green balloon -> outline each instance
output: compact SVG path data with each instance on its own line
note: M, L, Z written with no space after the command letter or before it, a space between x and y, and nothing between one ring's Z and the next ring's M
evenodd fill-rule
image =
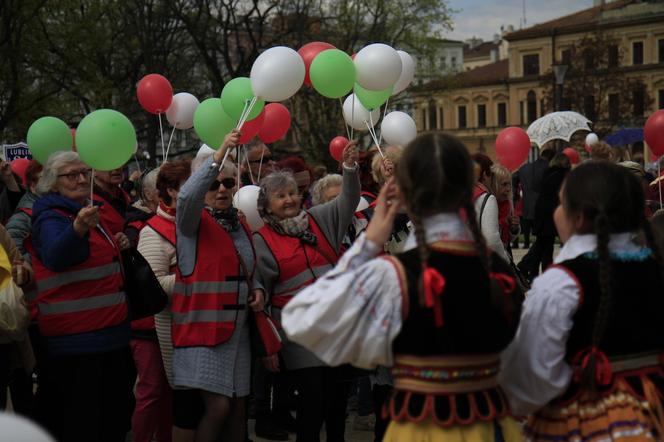
M356 83L354 87L354 91L359 100L362 104L367 110L372 110L378 108L387 101L392 94L394 87L392 86L388 88L381 91L373 91L365 89Z
M224 87L221 94L221 100L224 111L238 122L246 106L248 106L254 97L250 79L246 77L237 77L228 82ZM252 108L247 121L252 120L258 116L263 109L265 104L264 100L258 99Z
M137 143L136 132L130 120L120 112L110 109L100 109L89 114L80 122L76 132L76 144L81 160L94 169L105 171L116 169L124 165L131 157L135 151Z
M310 67L310 76L312 85L317 92L326 97L331 98L339 98L351 91L355 83L356 75L355 67L350 56L344 52L338 49L329 49L321 52L315 57Z
M235 120L225 113L222 104L222 100L218 98L209 98L200 103L194 114L194 129L201 140L210 147L216 150L222 145L225 136L233 130L237 124L237 120Z
M71 130L63 120L49 116L40 118L31 124L27 134L27 141L28 147L35 159L41 164L45 164L51 154L58 151L72 151L73 139Z

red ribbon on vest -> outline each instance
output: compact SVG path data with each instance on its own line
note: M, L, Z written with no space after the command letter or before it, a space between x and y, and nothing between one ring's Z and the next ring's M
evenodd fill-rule
M440 296L444 290L446 282L443 276L434 268L425 265L423 268L423 284L425 299L425 306L433 309L435 322L436 327L442 327L444 322L443 319L443 314Z
M506 274L502 273L493 273L488 273L490 278L495 280L501 288L505 294L510 294L515 290L516 286L516 282L514 278Z
M591 356L594 356L595 360L595 369L594 376L596 385L601 386L607 386L611 383L612 377L612 370L610 362L605 353L595 346L591 346L578 352L575 356L572 362L572 366L575 367L574 380L577 382L581 382L583 373L588 366Z

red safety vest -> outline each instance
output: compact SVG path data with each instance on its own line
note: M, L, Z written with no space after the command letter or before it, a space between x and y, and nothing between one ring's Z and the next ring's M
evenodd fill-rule
M107 228L100 226L89 231L89 255L86 261L75 265L62 272L54 272L45 267L36 254L29 240L26 245L31 257L37 288L38 325L43 336L58 336L89 332L106 328L119 324L127 318L128 312L125 292L123 290L124 279L122 273L120 252ZM73 220L74 216L62 211Z
M95 193L93 196L93 200L104 204L100 208L100 218L109 229L112 234L114 235L119 232L123 232L125 224L125 219L111 204L111 203L102 197ZM129 195L124 190L120 189L122 198L126 201L128 206L131 202Z
M278 234L270 227L266 225L257 232L264 240L272 252L278 265L279 277L271 297L271 303L273 307L282 308L301 290L311 284L317 279L333 268L338 260L338 254L330 244L312 216L309 214L309 227L319 240L315 247L304 243L297 238Z
M239 292L241 282L253 277L253 268L249 276L243 275L235 246L230 235L218 225L212 216L204 210L201 217L198 233L196 262L192 273L183 276L179 264L176 269L176 279L171 308L173 317L172 338L174 347L201 346L216 346L230 339L234 331L239 310L245 309L246 305L240 303ZM251 237L248 229L243 223L243 228L251 243Z

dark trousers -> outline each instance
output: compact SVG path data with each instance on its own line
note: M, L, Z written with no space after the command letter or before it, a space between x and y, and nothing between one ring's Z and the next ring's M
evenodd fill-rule
M272 373L267 370L260 359L256 359L254 364L253 381L254 408L256 420L270 418L273 414L282 415L289 413L290 405L289 407L291 388L288 375L284 373ZM278 425L280 422L273 422Z
M134 369L130 350L128 346L123 349L97 354L51 356L47 358L49 383L57 397L59 407L49 411L57 415L58 426L52 430L58 441L75 442L124 442L130 425L130 418L133 410L132 391L132 380Z
M12 360L19 357L14 343L0 344L0 409L5 409L7 405L7 390L8 386L11 394L12 405L14 412L32 418L34 410L34 399L32 391L32 378L31 373L27 373L23 367L12 368Z
M390 421L389 417L383 417L382 409L388 402L393 389L393 387L389 385L379 385L377 384L373 386L373 398L375 417L376 415L376 421L374 429L374 442L380 442L382 441Z
M318 442L320 438L320 433L323 423L325 423L327 442L344 442L346 410L348 395L351 383L347 381L339 381L334 368L328 367L315 367L295 370L290 373L298 393L297 406L297 442Z
M521 232L524 236L524 248L529 248L530 244L530 236L533 229L534 220L521 217L520 220L521 228Z
M368 376L364 376L357 380L357 391L358 405L357 414L360 416L366 416L371 414L374 410L373 402L372 397L372 391L370 378Z
M542 270L544 270L553 262L553 255L555 236L551 235L538 235L535 242L528 252L523 258L518 265L521 270L526 272L528 277L533 278L539 274L541 265Z

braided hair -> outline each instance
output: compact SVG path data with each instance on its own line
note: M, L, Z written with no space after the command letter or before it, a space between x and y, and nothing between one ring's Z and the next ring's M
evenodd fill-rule
M455 137L441 132L431 132L420 135L407 146L396 169L396 176L401 192L405 195L408 214L413 224L419 258L422 266L426 267L430 254L430 250L426 240L426 234L423 224L423 219L428 216L444 212L458 213L461 208L465 209L475 239L482 251L481 256L486 256L486 245L477 225L472 198L472 191L474 184L473 164L465 145ZM424 300L423 278L420 278L419 286L420 302Z
M561 203L569 219L582 219L582 226L578 229L578 233L594 233L597 237L598 274L600 293L599 305L594 318L592 333L592 346L596 348L602 344L607 326L611 319L613 302L612 289L612 263L609 250L610 235L617 233L643 231L660 266L660 271L664 279L664 269L659 251L654 244L652 232L645 218L645 198L642 187L637 178L624 168L607 161L592 161L580 165L569 174L563 185ZM595 371L597 363L595 355L591 353L589 361L582 374L583 381L591 390L595 388Z

